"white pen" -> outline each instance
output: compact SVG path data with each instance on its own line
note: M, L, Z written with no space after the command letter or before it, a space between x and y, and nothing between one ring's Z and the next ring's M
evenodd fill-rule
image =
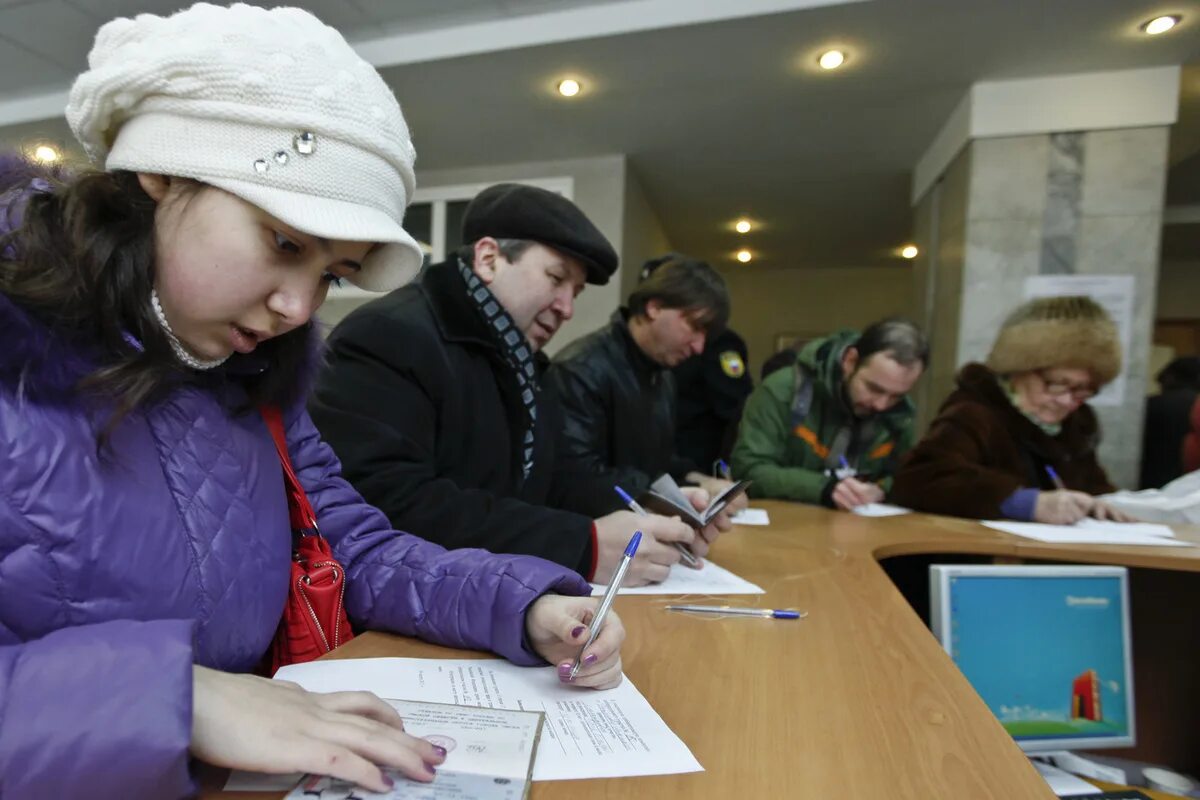
M746 616L781 619L800 619L806 617L808 612L802 612L790 609L774 609L725 606L685 605L667 605L666 610L704 613L725 614L739 616Z
M626 547L621 561L617 567L591 624L588 638L574 662L569 675L570 680L574 680L581 665L581 660L586 649L593 643L599 632L606 616L617 594L624 577L639 545L642 535L641 531L635 531Z
M698 568L702 566L702 562L687 546L680 542L674 542L673 544L680 553L683 561L690 567ZM635 513L646 517L649 513L635 500L619 486L614 486L614 489L630 509Z

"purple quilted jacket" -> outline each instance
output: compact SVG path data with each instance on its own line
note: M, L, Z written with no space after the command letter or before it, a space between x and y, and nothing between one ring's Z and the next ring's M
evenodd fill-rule
M94 423L68 390L91 367L85 354L73 349L0 293L0 797L173 798L194 793L189 767L192 663L230 671L251 670L266 650L280 617L287 589L290 536L281 468L270 437L258 415L232 417L205 389L181 387L161 403L127 418L112 437L116 458L97 458ZM457 647L492 650L520 664L541 662L523 643L524 612L545 591L584 595L589 587L574 572L539 559L443 548L395 530L340 477L337 459L319 437L302 405L285 414L289 451L327 538L348 573L347 607L356 627L398 632Z

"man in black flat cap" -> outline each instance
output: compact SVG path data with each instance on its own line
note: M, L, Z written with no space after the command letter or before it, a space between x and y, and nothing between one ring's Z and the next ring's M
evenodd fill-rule
M369 502L384 511L394 526L450 548L479 547L495 552L535 555L568 566L590 580L608 581L634 529L645 534L626 581L630 586L663 580L681 554L670 542L682 541L702 556L707 544L679 520L618 511L593 519L570 508L611 509L620 505L610 485L564 459L554 444L562 423L556 396L540 380L547 362L541 350L573 312L574 299L587 283L605 284L617 267L617 255L607 240L572 202L549 191L518 184L500 184L484 190L468 206L463 219L463 247L447 261L427 267L414 282L353 311L330 334L328 358L309 406L313 419L342 462L343 474Z

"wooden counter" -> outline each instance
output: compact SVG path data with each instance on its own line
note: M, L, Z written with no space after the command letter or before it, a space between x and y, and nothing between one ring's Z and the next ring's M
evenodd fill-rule
M757 501L771 513L770 527L742 527L722 538L711 555L718 564L764 587L766 595L731 598L728 603L805 609L810 615L800 622L738 618L710 619L668 612L666 596L626 596L615 602L629 634L623 652L626 673L668 724L686 742L706 771L687 775L537 783L531 795L539 800L585 800L650 796L657 798L884 798L1000 800L1054 796L881 568L880 558L918 554L971 554L1009 559L1045 559L1200 572L1200 549L1046 545L997 532L967 521L921 515L869 519L790 503ZM382 634L367 634L338 650L335 657L483 657ZM1180 537L1200 542L1200 530L1180 527ZM220 798L266 798L265 794L220 794Z

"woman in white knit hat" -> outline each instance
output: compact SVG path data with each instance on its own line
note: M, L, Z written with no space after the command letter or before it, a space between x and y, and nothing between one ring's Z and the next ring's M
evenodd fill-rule
M1070 525L1087 516L1125 521L1126 516L1095 496L1115 490L1095 455L1100 435L1097 418L1087 401L1120 373L1122 356L1115 326L1103 308L1086 296L1067 296L1032 299L1012 312L1001 327L986 364L967 364L959 371L956 390L947 398L922 441L908 454L897 472L890 496L897 502L920 510L979 519L1004 518Z
M620 682L622 627L613 615L594 644L581 652L595 604L578 574L536 558L446 550L393 529L345 483L303 408L316 345L311 317L331 285L344 280L374 291L394 288L416 273L422 255L401 222L413 189L413 148L399 105L379 76L336 32L301 10L198 5L172 16L116 20L104 26L70 97L67 120L99 170L70 177L40 173L24 161L0 159L0 679L0 797L181 797L194 791L188 760L267 772L324 772L382 792L397 774L428 782L446 751L406 734L392 707L365 693L318 694L249 675L272 643L288 593L292 533L280 459L259 409L280 408L287 452L325 538L345 571L344 605L355 628L392 630L459 647L489 649L522 664L557 664L564 682L577 655L584 662L574 684L602 689Z

